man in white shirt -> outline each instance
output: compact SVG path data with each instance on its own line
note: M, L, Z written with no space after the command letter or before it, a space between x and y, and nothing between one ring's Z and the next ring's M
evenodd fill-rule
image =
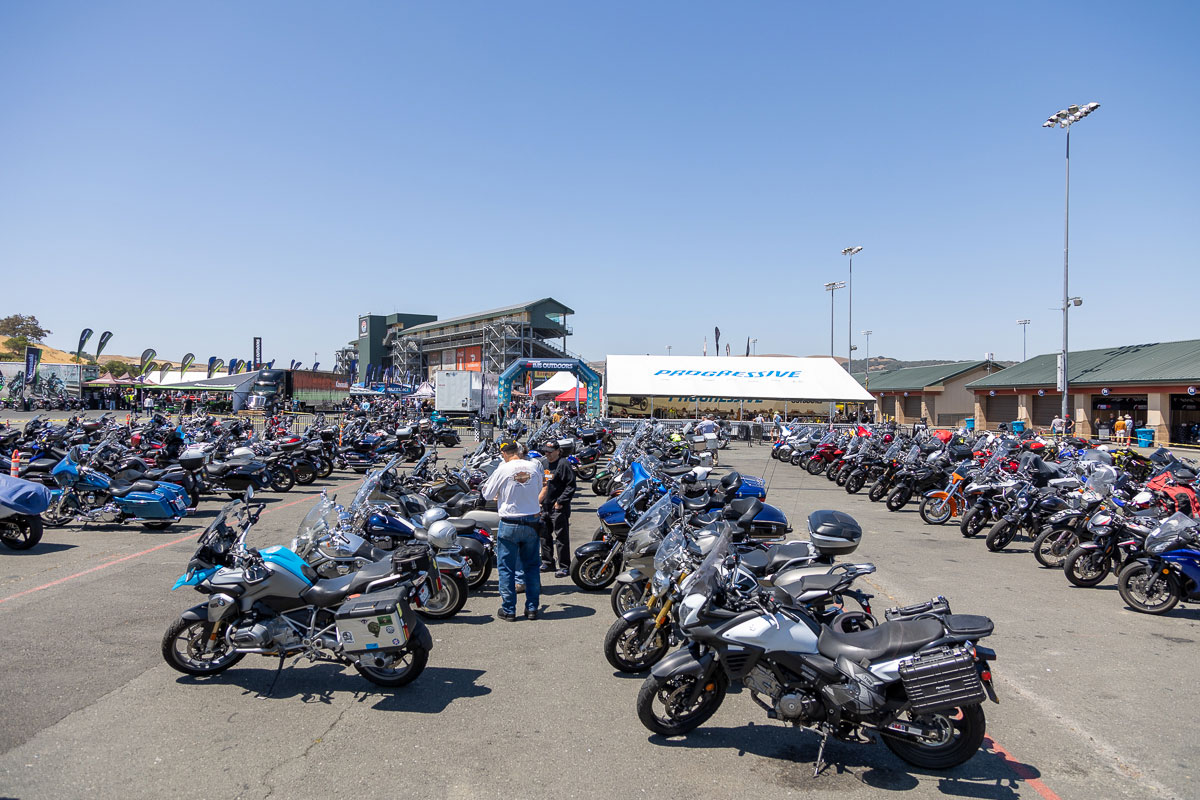
M512 441L502 443L500 450L503 462L480 488L483 498L496 500L500 519L497 540L498 587L502 602L496 617L508 621L516 621L516 601L515 574L519 566L523 569L525 584L525 619L536 620L540 606L540 568L541 562L539 528L541 524L541 506L539 500L544 478L542 469L532 462L521 458L519 445Z

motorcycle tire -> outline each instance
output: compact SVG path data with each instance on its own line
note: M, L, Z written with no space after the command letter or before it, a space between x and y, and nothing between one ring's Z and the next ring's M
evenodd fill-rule
M493 569L492 559L486 556L482 557L477 553L468 553L464 550L464 554L470 565L471 575L468 581L468 587L472 590L476 590L484 585L490 577Z
M1063 562L1063 570L1069 583L1082 588L1091 588L1101 583L1110 572L1109 559L1098 550L1076 547Z
M605 635L603 646L605 658L616 671L623 673L638 673L649 669L666 655L670 647L668 632L666 628L655 628L655 618L649 618L633 623L621 618L614 621ZM643 652L638 652L652 636L654 642Z
M334 465L330 460L322 458L318 461L316 473L318 478L324 479L329 477L333 473Z
M603 497L607 495L611 484L611 477L604 475L592 480L591 489L594 495Z
M885 497L887 493L887 485L880 480L877 480L872 486L868 493L869 500L873 502L877 502Z
M175 520L160 520L162 521L144 522L141 525L150 530L164 530L174 524Z
M1131 609L1140 613L1155 615L1162 615L1172 610L1179 603L1181 594L1174 576L1157 575L1153 567L1149 563L1135 562L1121 570L1118 579L1118 590L1121 597ZM1151 577L1156 577L1156 584L1161 583L1160 590L1152 597L1147 594L1147 585Z
M831 482L835 482L843 466L835 462L829 465L825 474L827 479Z
M416 445L406 450L405 455L408 461L416 462L426 454L426 446L422 443L417 443Z
M49 527L64 527L73 521L77 507L77 503L73 497L68 497L62 504L52 503L50 507L40 515L42 522Z
M355 664L355 669L367 680L377 685L387 687L398 687L407 685L416 679L423 671L427 665L429 653L419 642L410 640L400 658L406 660L403 667L398 669L394 667L383 668L365 665L360 662Z
M1013 541L1019 529L1006 519L1001 519L991 528L985 540L985 544L988 550L994 552L1002 551L1009 544Z
M779 458L779 454L778 449L772 448L770 455L771 458L778 460Z
M270 486L273 491L285 493L291 490L294 486L296 481L294 473L290 467L277 467L272 472L270 478Z
M1051 527L1046 527L1035 539L1033 545L1033 554L1038 563L1047 568L1054 569L1061 569L1066 557L1081 542L1073 530Z
M887 495L886 506L888 510L894 512L898 511L906 505L912 494L911 490L902 485L896 487Z
M848 480L852 471L844 467L839 470L835 483L840 487L844 487Z
M602 452L606 455L611 455L616 450L616 444L614 440L610 439L606 439L601 446Z
M711 718L719 708L725 697L729 681L724 669L717 669L710 683L704 687L696 704L688 709L676 708L675 703L679 698L688 696L702 676L691 674L683 674L660 679L652 675L647 677L639 691L636 706L639 719L646 728L652 732L664 736L676 736L688 733ZM655 709L655 700L663 703L665 715L659 715Z
M844 488L848 494L857 494L864 486L866 477L865 474L859 471L853 471L846 481Z
M571 559L570 576L575 585L585 591L600 591L610 587L617 577L617 563L610 563L605 569L603 565L606 558L605 554L594 553L582 558Z
M794 452L786 459L794 466L800 466L803 461L803 454L799 452Z
M167 664L177 671L194 676L208 676L217 674L234 665L243 658L245 654L229 651L223 636L218 636L218 644L213 654L204 653L214 625L206 620L186 620L179 618L167 628L161 641L161 652ZM180 652L180 645L184 645L184 652Z
M919 513L923 521L930 525L943 525L952 517L952 505L947 499L943 504L943 498L924 497L919 506ZM940 504L941 510L937 510Z
M581 466L575 469L577 478L586 481L592 480L596 473L596 466L594 465Z
M960 523L960 531L965 538L972 538L978 535L986 525L986 515L980 507L971 507L964 515Z
M0 522L0 542L9 549L18 551L27 550L33 547L41 540L44 528L42 518L32 515L17 515Z
M312 466L306 462L299 462L292 468L295 476L295 480L298 485L308 485L313 483L317 478L316 470Z
M816 476L822 473L827 467L826 462L819 458L811 458L806 466L806 469L810 475Z
M935 770L946 770L966 762L976 754L983 742L986 730L986 721L982 706L974 705L952 709L948 713L914 715L913 719L941 718L937 727L948 726L953 732L948 742L933 744L919 743L889 735L885 729L882 733L883 742L897 757L919 768Z
M614 615L620 618L629 611L643 604L643 596L645 595L646 581L642 580L631 583L619 583L614 586L610 596L610 602Z
M200 493L198 489L195 488L187 490L186 489L189 500L187 507L190 509L194 510L198 507L200 500Z
M417 614L430 619L448 619L456 615L464 606L468 595L469 589L466 579L459 574L443 574L439 577L442 587L440 591L430 597L429 601L423 606L416 608Z

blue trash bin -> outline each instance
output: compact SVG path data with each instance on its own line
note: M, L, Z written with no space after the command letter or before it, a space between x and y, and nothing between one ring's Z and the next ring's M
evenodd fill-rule
M1146 428L1140 428L1135 430L1139 447L1150 447L1153 445L1155 432L1154 429Z
M1024 421L1014 421L1010 424L1010 428L1012 432L1017 433L1021 433L1025 430Z
M975 418L967 418L963 421L967 430L972 431L975 429Z

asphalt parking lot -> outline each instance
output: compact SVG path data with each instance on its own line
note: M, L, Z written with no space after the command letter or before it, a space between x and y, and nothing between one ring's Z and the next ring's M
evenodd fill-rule
M809 511L834 507L854 515L865 527L864 543L852 560L874 562L875 610L945 594L958 612L989 614L996 622L994 668L1001 705L988 704L988 749L949 774L914 771L880 745L830 744L825 753L832 766L812 777L817 737L771 721L743 694L731 694L714 719L688 738L664 740L646 732L632 707L641 679L615 675L599 650L612 617L607 594L581 594L568 579L546 578L543 620L506 623L493 620L498 604L494 578L455 620L430 624L436 643L426 672L407 689L381 690L350 671L328 665L286 667L268 698L276 661L251 656L215 679L197 680L172 671L158 654L161 634L178 613L199 600L191 590L169 591L191 554L195 537L220 505L206 500L196 518L160 533L129 527L54 529L30 552L0 551L0 705L0 795L23 798L188 796L210 798L422 796L431 798L695 796L1079 798L1195 797L1189 732L1196 693L1190 670L1200 612L1184 607L1159 620L1125 610L1111 581L1091 590L1071 588L1062 576L1040 569L1020 540L1007 553L988 554L981 540L963 540L955 526L926 527L912 507L896 513L767 457L767 448L736 446L722 455L724 465L768 479L771 501L785 512L801 537ZM256 544L286 543L322 487L348 498L359 477L335 472L334 479L267 498L271 505L253 534ZM572 526L576 544L590 538L597 500L584 490Z

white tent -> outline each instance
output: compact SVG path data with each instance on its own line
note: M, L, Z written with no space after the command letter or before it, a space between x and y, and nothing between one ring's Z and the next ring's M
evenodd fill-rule
M435 394L434 388L430 382L426 381L421 384L413 393L410 397L421 399L433 398Z
M541 384L533 388L532 393L534 399L548 395L554 397L566 391L576 389L577 379L575 375L568 371L558 372Z
M831 357L724 357L676 356L609 355L606 360L606 390L609 396L632 396L688 398L732 398L804 401L838 401L869 402L873 397Z

